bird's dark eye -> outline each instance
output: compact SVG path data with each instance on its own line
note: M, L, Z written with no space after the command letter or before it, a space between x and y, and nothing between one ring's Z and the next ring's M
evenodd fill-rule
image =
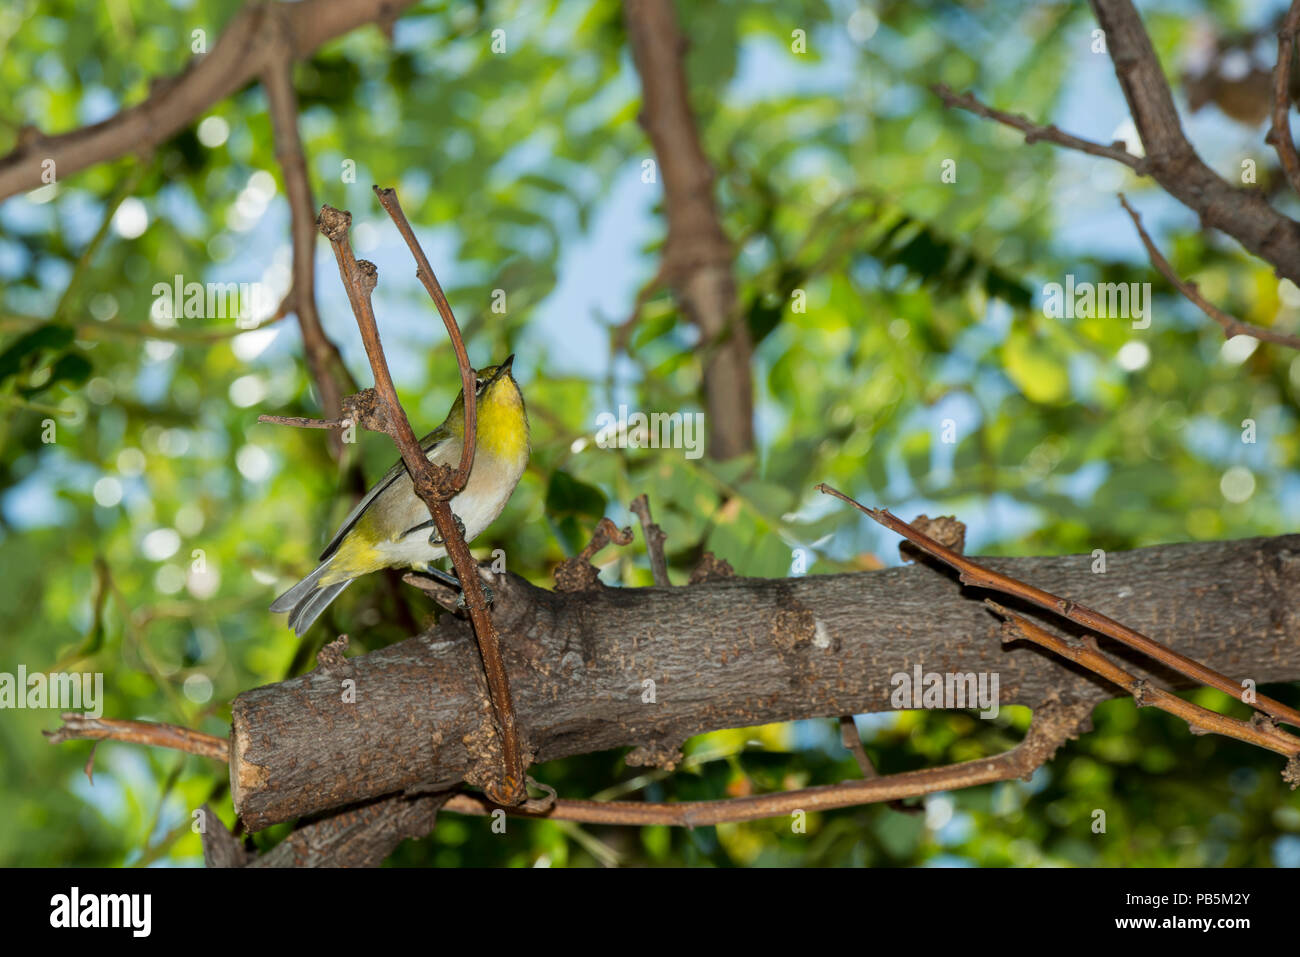
M486 384L486 380L480 377L476 379L476 392L481 392Z

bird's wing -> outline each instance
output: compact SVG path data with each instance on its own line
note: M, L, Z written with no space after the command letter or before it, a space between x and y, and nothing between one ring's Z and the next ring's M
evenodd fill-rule
M389 487L398 477L407 471L404 462L399 458L395 464L366 494L347 516L333 538L321 554L320 560L324 561L334 552L347 534L383 491ZM445 444L452 434L447 428L441 427L420 440L420 445L428 457L432 458L434 450Z

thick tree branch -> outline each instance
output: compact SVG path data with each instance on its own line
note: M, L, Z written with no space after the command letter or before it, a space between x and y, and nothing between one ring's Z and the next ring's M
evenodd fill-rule
M1300 224L1276 211L1256 191L1235 187L1218 176L1203 162L1185 136L1163 71L1141 20L1131 0L1089 0L1104 32L1117 76L1145 148L1152 177L1169 193L1198 214L1202 223L1234 237L1248 250L1273 265L1279 275L1300 282Z
M928 671L998 674L1001 703L1096 702L1116 694L1112 684L1030 648L1003 649L997 623L982 604L928 564L873 572L776 580L727 578L670 590L597 588L559 594L539 589L511 575L497 577L495 615L521 726L539 761L627 746L675 747L695 733L776 721L892 710L893 676L919 666ZM326 669L241 694L233 703L231 779L235 806L250 829L411 789L435 791L454 787L493 762L483 721L481 667L469 625L446 615L428 634L349 660L346 676ZM1108 571L1094 575L1091 555L1027 559L980 559L982 566L1122 617L1133 629L1161 633L1182 656L1204 660L1260 684L1300 679L1300 535L1280 538L1164 546L1107 555ZM1181 688L1189 681L1119 645L1110 650L1137 677ZM1057 616L1015 600L1016 611L1050 629L1063 627ZM343 678L354 681L355 701L343 702Z
M434 829L437 813L451 795L444 793L409 797L397 796L381 799L302 822L294 831L268 852L258 855L247 849L235 834L231 833L206 804L203 808L206 826L202 833L205 863L209 868L242 868L378 867L403 840L425 836Z
M554 642L552 658L597 620L608 633L592 652L609 657L596 676L565 653L557 667L537 669L538 723L547 723L548 758L635 741L637 726L617 716L637 694L635 664L616 659L630 647L651 660L681 656L671 702L644 726L652 742L677 737L680 722L711 727L831 712L887 710L893 668L907 673L910 664L999 673L1002 702L1032 703L1035 720L1022 745L999 756L921 771L742 799L671 803L562 799L507 808L514 815L593 823L702 825L897 799L1028 775L1081 728L1093 704L1113 694L1112 681L1138 699L1190 720L1194 731L1213 730L1292 756L1285 773L1294 784L1300 772L1292 738L1263 718L1247 723L1214 714L1153 687L1155 677L1171 678L1138 660L1127 669L1112 664L1089 637L1073 645L1025 617L996 606L1024 636L1087 670L1067 671L1047 659L998 649L997 630L976 603L953 593L951 582L924 565L881 572L788 581L730 580L683 590L596 589L568 597L540 591L512 576L500 579L505 629L513 640ZM416 759L435 769L460 744L472 750L482 742L447 677L473 688L474 662L459 661L470 646L453 634L464 625L449 618L429 635L353 660L322 652L316 673L249 693L236 701L232 772L236 809L254 830L281 818L315 814L337 804L343 782L328 762L346 760L374 787L376 773L391 773L391 791L426 792L428 813L407 803L420 795L354 797L340 810L303 823L289 844L256 864L376 863L402 839L429 828L437 804L457 813L488 814L499 805L475 793L453 794L401 773ZM1069 579L1074 587L1127 598L1128 615L1165 622L1189 648L1224 648L1222 638L1230 633L1238 667L1249 667L1259 682L1295 679L1300 617L1300 536L1244 542L1162 547L1112 555L1110 572L1093 575L1090 558L982 560L1046 583ZM222 739L162 726L105 721L90 735L57 731L54 741L83 736L153 744L224 758ZM811 643L780 633L785 621L759 639L755 630L772 624L774 598L785 607L819 598L835 615L815 619ZM694 613L707 633L719 602L731 609L729 622L738 628L728 648L700 650L680 625ZM422 691L452 719L432 718L439 755L420 756L423 732L410 708L413 690L432 678L433 687ZM205 836L205 854L228 867L250 863L231 837L211 847ZM643 623L648 614L691 642L686 650ZM547 598L568 608L543 620L527 603ZM695 595L698 607L664 615L666 599ZM1220 582L1189 609L1184 592L1204 581ZM353 682L356 703L341 707L337 693L343 680ZM817 622L833 643L829 656L816 650ZM792 646L823 660L791 664ZM251 764L250 747L261 757L281 766ZM520 649L522 658L548 652L534 647ZM730 677L708 663L725 659ZM623 597L644 607L619 609ZM285 812L264 818L271 805ZM379 715L388 727L369 727Z
M941 93L948 105L962 108L1021 130L1032 140L1048 141L1096 155L1111 157L1144 175L1150 175L1169 193L1198 215L1203 226L1215 228L1236 239L1247 250L1274 266L1277 275L1300 283L1300 224L1272 208L1258 191L1239 188L1221 178L1202 161L1186 137L1159 62L1138 13L1129 0L1089 0L1104 33L1117 76L1143 144L1145 157L1137 158L1113 146L1107 147L1078 140L1050 127L1036 126L1020 117L990 109L971 96L959 97Z
M0 161L0 200L42 185L42 162L53 159L60 180L90 166L160 144L196 120L201 114L263 73L279 32L271 26L278 16L288 25L294 57L302 60L328 41L368 23L388 21L415 0L307 0L301 3L250 3L231 20L209 53L195 57L181 74L156 84L149 98L98 123L58 135L29 137Z
M275 7L273 27L276 35L263 76L275 140L275 153L282 170L291 211L291 228L293 247L293 284L290 301L299 322L308 367L319 392L323 411L328 418L338 418L342 411L342 397L358 389L333 342L326 336L321 325L314 295L316 230L314 204L307 166L298 126L298 103L293 84L294 50L287 14L283 8ZM328 447L336 461L343 455L342 434L331 430Z
M1291 107L1290 87L1292 66L1297 32L1300 28L1300 0L1294 0L1281 25L1278 35L1278 56L1274 74L1274 102L1272 114L1272 125L1265 140L1274 146L1288 181L1295 192L1300 195L1300 162L1291 132L1289 115Z
M664 204L669 226L660 270L689 319L699 327L705 368L704 383L708 421L707 454L722 461L753 449L753 392L749 328L738 310L732 266L733 249L721 226L712 191L713 171L701 145L690 103L683 60L687 43L678 26L671 0L625 0L624 11L634 60L644 92L640 120L651 141L663 176Z

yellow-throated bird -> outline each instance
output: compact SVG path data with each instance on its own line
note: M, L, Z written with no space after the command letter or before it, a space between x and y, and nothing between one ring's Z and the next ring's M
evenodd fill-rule
M445 546L432 543L436 536L426 505L415 495L412 479L400 459L349 514L321 556L320 566L283 594L270 606L273 612L290 612L289 625L301 636L339 593L355 578L388 567L424 567L446 555ZM463 526L465 541L472 541L498 517L523 474L529 455L529 429L523 398L511 373L513 354L500 365L479 370L476 381L477 439L473 464L466 486L450 502L453 513ZM430 461L455 468L459 465L464 439L464 393L460 392L443 424L419 442Z

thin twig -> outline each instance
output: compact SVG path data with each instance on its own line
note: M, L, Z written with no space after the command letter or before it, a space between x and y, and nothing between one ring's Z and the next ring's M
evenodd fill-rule
M322 429L342 429L353 423L346 419L318 419L307 417L262 414L258 416L258 423L281 425L292 427Z
M865 750L853 715L843 715L839 719L841 742L854 758L865 780L876 779L881 776ZM908 814L924 813L924 806L905 804L903 797L888 800L887 806L893 810Z
M1300 193L1300 162L1291 132L1289 116L1291 107L1290 87L1291 71L1297 32L1300 28L1300 0L1294 0L1284 19L1278 34L1278 56L1274 74L1274 102L1271 128L1266 138L1274 147L1289 182L1296 193Z
M880 776L872 761L864 749L855 719L852 715L843 715L839 719L841 742L848 751L852 754L860 769L864 779L872 779Z
M406 242L417 263L417 276L434 302L452 343L462 378L462 387L465 398L465 433L467 440L463 443L461 459L454 480L456 492L465 486L473 463L476 443L471 439L477 435L477 409L474 371L470 364L463 338L450 306L432 268L401 207L394 189L375 186L373 190Z
M1098 650L1094 642L1073 645L990 599L985 599L985 604L1004 619L1003 629L1006 640L1013 640L1017 635L1085 668L1128 691L1139 707L1152 706L1185 720L1195 733L1217 733L1290 757L1300 753L1300 739L1278 729L1269 720L1260 725L1225 716L1180 698L1133 675L1113 663Z
M608 517L603 517L598 524L596 529L588 543L575 558L588 563L599 552L612 543L622 546L626 546L632 542L632 535L630 527L619 529Z
M1292 348L1300 349L1300 337L1246 323L1227 313L1203 297L1194 281L1181 279L1171 265L1161 253L1144 227L1139 215L1128 202L1122 192L1119 196L1120 202L1131 218L1147 251L1152 264L1181 294L1222 327L1226 337L1230 338L1237 335L1247 335L1257 339Z
M560 562L552 571L556 591L571 593L602 587L599 578L599 569L591 562L596 554L612 543L622 546L630 544L634 538L630 526L620 529L607 517L602 517L586 546L576 555Z
M1047 141L1088 154L1115 160L1131 168L1139 175L1148 175L1147 159L1131 154L1120 141L1110 145L1099 144L1064 132L1054 125L1036 124L1023 115L1010 113L987 106L970 93L957 94L944 84L937 84L931 88L941 99L947 107L955 107L1015 129L1023 133L1027 144Z
M1059 747L1075 735L1093 705L1076 701L1068 705L1044 705L1034 710L1034 719L1024 739L1012 749L997 755L934 768L775 793L728 799L674 802L600 801L559 799L546 814L531 814L506 808L508 814L609 825L661 825L695 827L761 819L781 815L829 810L895 800L1030 776L1039 767L1048 761ZM444 809L459 813L487 815L495 808L479 794L461 793L453 796Z
M82 277L89 267L108 234L117 211L123 201L133 193L147 167L144 162L137 162L134 166L132 172L121 182L111 198L105 205L100 225L97 231L78 258L67 284L48 320L52 323L60 321L68 312L72 297L78 288Z
M664 543L667 536L658 525L653 522L647 495L643 493L633 500L629 507L639 518L651 566L654 581L657 586L671 587L664 549Z
M402 582L420 589L430 596L435 602L448 611L456 612L464 606L457 601L463 601L461 594L458 590L428 575L414 571L408 571L402 577Z
M1141 634L1089 608L988 569L934 541L885 509L869 508L823 482L817 486L818 490L848 503L887 528L905 537L927 553L958 571L961 583L1014 596L1069 619L1085 627L1109 636L1184 675L1241 700L1242 687L1228 677ZM1253 703L1255 708L1289 724L1300 727L1300 712L1263 695L1258 695Z
M665 283L662 263L655 275L638 290L633 305L627 318L612 327L610 334L610 354L611 360L627 350L629 341L645 306L660 290Z
M56 730L42 732L52 745L71 740L114 740L176 750L205 757L222 762L228 762L228 740L224 738L170 724L120 719L93 718L78 712L68 712L61 715L63 725Z
M183 327L160 327L148 322L129 322L89 320L72 324L78 339L107 340L117 337L166 341L181 345L192 344L199 345L214 344L267 327L284 318L284 314L277 314L256 324L245 327L234 326L215 330L192 329ZM7 315L0 318L0 333L27 331L46 324L52 320L42 317Z

